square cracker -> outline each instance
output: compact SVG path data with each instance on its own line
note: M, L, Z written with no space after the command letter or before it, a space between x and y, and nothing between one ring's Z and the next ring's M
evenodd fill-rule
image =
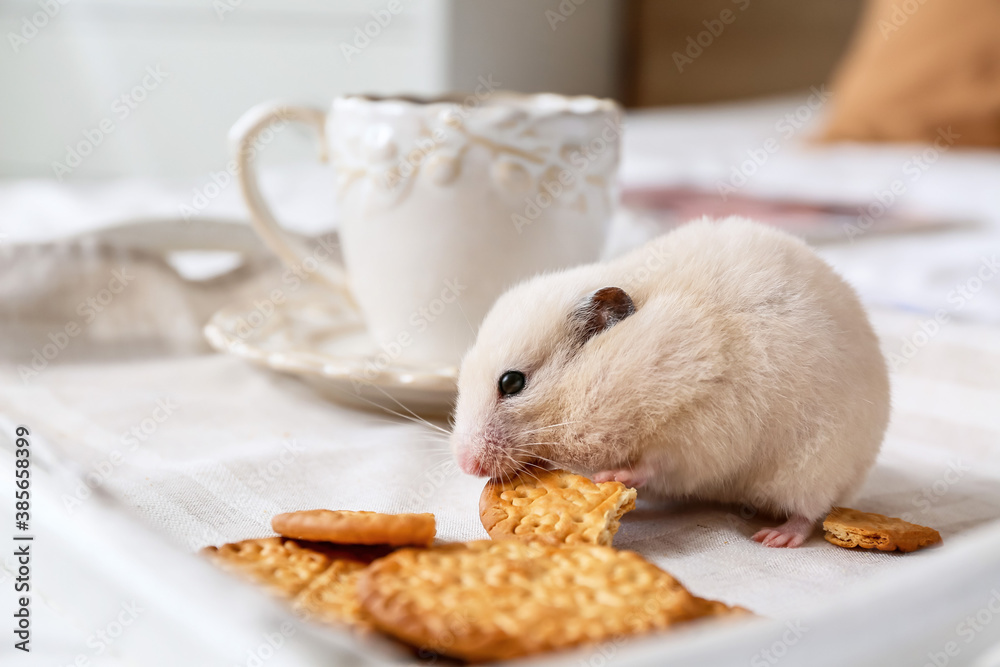
M539 470L524 474L507 482L489 481L485 487L480 498L480 513L483 526L493 540L506 539L535 540L552 544L587 544L610 545L618 529L622 515L635 507L636 491L618 482L595 483L584 477L562 470Z
M942 542L940 534L934 529L907 522L901 519L889 517L879 514L862 512L848 508L834 507L823 523L823 527L826 532L824 536L827 541L838 546L849 548L857 547L887 551L911 552L923 547Z

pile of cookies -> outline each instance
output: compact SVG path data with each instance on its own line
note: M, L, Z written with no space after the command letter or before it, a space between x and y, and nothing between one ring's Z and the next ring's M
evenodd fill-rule
M506 659L663 630L698 619L748 614L747 610L696 597L669 574L633 552L615 550L611 545L623 514L635 507L636 491L616 482L597 483L562 470L538 470L506 482L488 482L480 498L480 517L492 540L433 545L436 529L434 515L315 510L276 515L271 524L280 537L247 540L203 550L217 563L258 583L289 602L304 617L365 632L383 632L422 653L439 654L472 661ZM835 507L824 523L827 541L846 548L910 551L941 542L938 531L897 519Z
M349 626L366 631L375 628L362 606L357 591L358 578L373 561L392 553L395 548L406 546L428 547L432 542L437 528L432 514L409 514L391 515L372 512L333 511L321 509L276 515L272 520L272 526L279 537L246 540L217 547L208 547L202 551L221 566L262 586L275 595L290 601L293 608L302 615L319 621Z
M205 552L222 566L254 580L286 599L303 615L321 621L353 627L361 632L379 630L419 650L474 661L505 659L662 630L697 619L750 613L745 610L694 596L673 577L633 552L615 550L610 546L622 515L634 507L636 491L616 482L595 483L564 471L542 471L505 483L489 482L481 495L480 514L492 540L432 545L436 527L432 514L387 514L317 510L277 515L271 525L280 536L206 548Z

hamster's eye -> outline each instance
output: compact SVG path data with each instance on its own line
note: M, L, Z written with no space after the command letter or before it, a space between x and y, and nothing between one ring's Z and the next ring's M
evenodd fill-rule
M500 377L498 385L501 394L506 395L513 395L522 391L525 385L525 378L524 374L518 371L507 371Z

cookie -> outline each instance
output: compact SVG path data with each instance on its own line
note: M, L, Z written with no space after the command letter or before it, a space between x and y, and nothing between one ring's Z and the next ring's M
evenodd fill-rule
M537 540L552 544L587 544L610 545L617 530L621 516L635 507L636 491L618 482L595 483L584 477L561 470L539 470L524 474L507 482L491 481L485 486L480 499L480 517L483 525L493 540L506 539Z
M401 549L373 563L361 573L357 588L363 605L379 629L420 649L471 661L499 660L646 633L723 611L691 595L676 579L634 553L591 544L561 546L516 540L484 541L450 544L428 549Z
M735 617L750 616L755 615L751 611L743 607L726 605L724 602L695 597L696 604L700 605L703 616L708 617L727 617L731 616Z
M904 552L911 552L923 547L942 542L940 534L934 529L910 523L901 519L888 517L879 514L862 512L848 508L834 507L824 521L825 539L829 542L838 546L848 548L859 547L884 551L898 550Z
M371 630L373 626L369 617L362 607L357 590L357 582L361 572L367 567L364 563L347 560L336 560L326 570L314 578L293 600L293 609L309 619L328 624L351 627L362 630Z
M436 530L434 514L387 514L363 511L339 511L318 509L280 514L272 518L272 528L281 535L291 538L349 544L407 546L427 546L433 541Z
M313 579L328 568L332 562L331 557L319 551L302 546L294 541L278 537L260 539L252 539L223 545L219 547L207 547L201 551L223 568L263 586L272 593L285 598L293 597L306 587Z

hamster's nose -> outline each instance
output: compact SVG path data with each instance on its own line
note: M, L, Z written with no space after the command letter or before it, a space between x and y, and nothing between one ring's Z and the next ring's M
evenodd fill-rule
M457 450L456 457L459 467L464 473L479 477L484 477L488 476L487 468L485 464L480 460L467 448Z

